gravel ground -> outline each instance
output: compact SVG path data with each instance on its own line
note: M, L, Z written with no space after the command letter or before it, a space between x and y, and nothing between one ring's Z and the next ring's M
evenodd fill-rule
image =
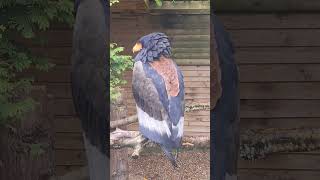
M206 151L202 150L195 150L193 151L185 151L179 153L178 162L179 168L175 170L172 166L168 159L166 159L165 155L161 153L149 153L143 154L137 159L129 158L129 169L130 173L129 178L131 180L210 180L210 159L209 150Z

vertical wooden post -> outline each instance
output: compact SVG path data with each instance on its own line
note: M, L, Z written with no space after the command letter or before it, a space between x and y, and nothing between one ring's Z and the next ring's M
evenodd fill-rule
M110 152L110 179L113 180L126 180L129 178L128 157L128 152L127 148L123 148L119 149L111 149ZM127 113L126 110L125 106L123 103L122 98L118 98L120 99L116 102L111 104L110 120L112 121L120 119L125 118ZM122 129L126 129L126 127L119 127Z

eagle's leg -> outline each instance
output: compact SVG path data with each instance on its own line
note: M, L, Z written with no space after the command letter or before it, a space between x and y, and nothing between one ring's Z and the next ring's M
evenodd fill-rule
M177 160L178 159L179 149L178 147L176 150L175 159Z
M174 167L174 168L178 168L178 166L176 160L176 159L172 153L172 150L169 150L165 147L161 146L161 147L163 151L170 161L171 163Z

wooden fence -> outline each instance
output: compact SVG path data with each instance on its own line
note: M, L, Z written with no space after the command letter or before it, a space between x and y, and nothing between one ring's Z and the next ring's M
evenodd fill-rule
M290 0L278 1L257 1L249 0L245 1L217 0L216 5L217 14L222 20L233 39L236 49L236 59L239 65L240 75L240 93L241 103L240 112L242 129L259 128L273 128L320 127L320 115L319 111L320 99L319 93L320 84L319 80L320 60L320 43L319 39L320 23L316 20L320 17L319 8L319 2L311 0L303 1ZM298 152L296 153L281 153L269 156L264 160L259 160L254 162L240 160L239 165L239 171L240 179L251 180L261 179L268 180L302 180L306 179L311 180L319 179L320 152Z

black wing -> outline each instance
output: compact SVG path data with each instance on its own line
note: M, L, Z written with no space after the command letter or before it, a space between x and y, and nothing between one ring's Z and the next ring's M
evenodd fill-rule
M109 134L107 133L107 129L109 122L108 92L109 88L109 77L108 62L109 52L107 51L108 33L108 18L107 14L108 10L108 6L101 1L92 2L88 1L81 1L77 9L76 21L74 27L72 60L71 81L71 85L74 104L76 111L80 118L85 135L91 144L98 147L101 152L109 156L109 148L107 148L107 143L109 140Z
M221 96L212 112L212 129L211 130L215 136L213 139L214 145L214 150L213 155L215 164L219 164L215 167L214 174L214 178L219 179L224 179L225 176L232 176L236 175L237 169L237 164L239 148L239 81L237 65L235 64L234 55L234 50L229 36L224 29L224 28L220 21L213 15L213 20L212 24L214 24L215 40L218 54L221 73L221 80L222 92Z

